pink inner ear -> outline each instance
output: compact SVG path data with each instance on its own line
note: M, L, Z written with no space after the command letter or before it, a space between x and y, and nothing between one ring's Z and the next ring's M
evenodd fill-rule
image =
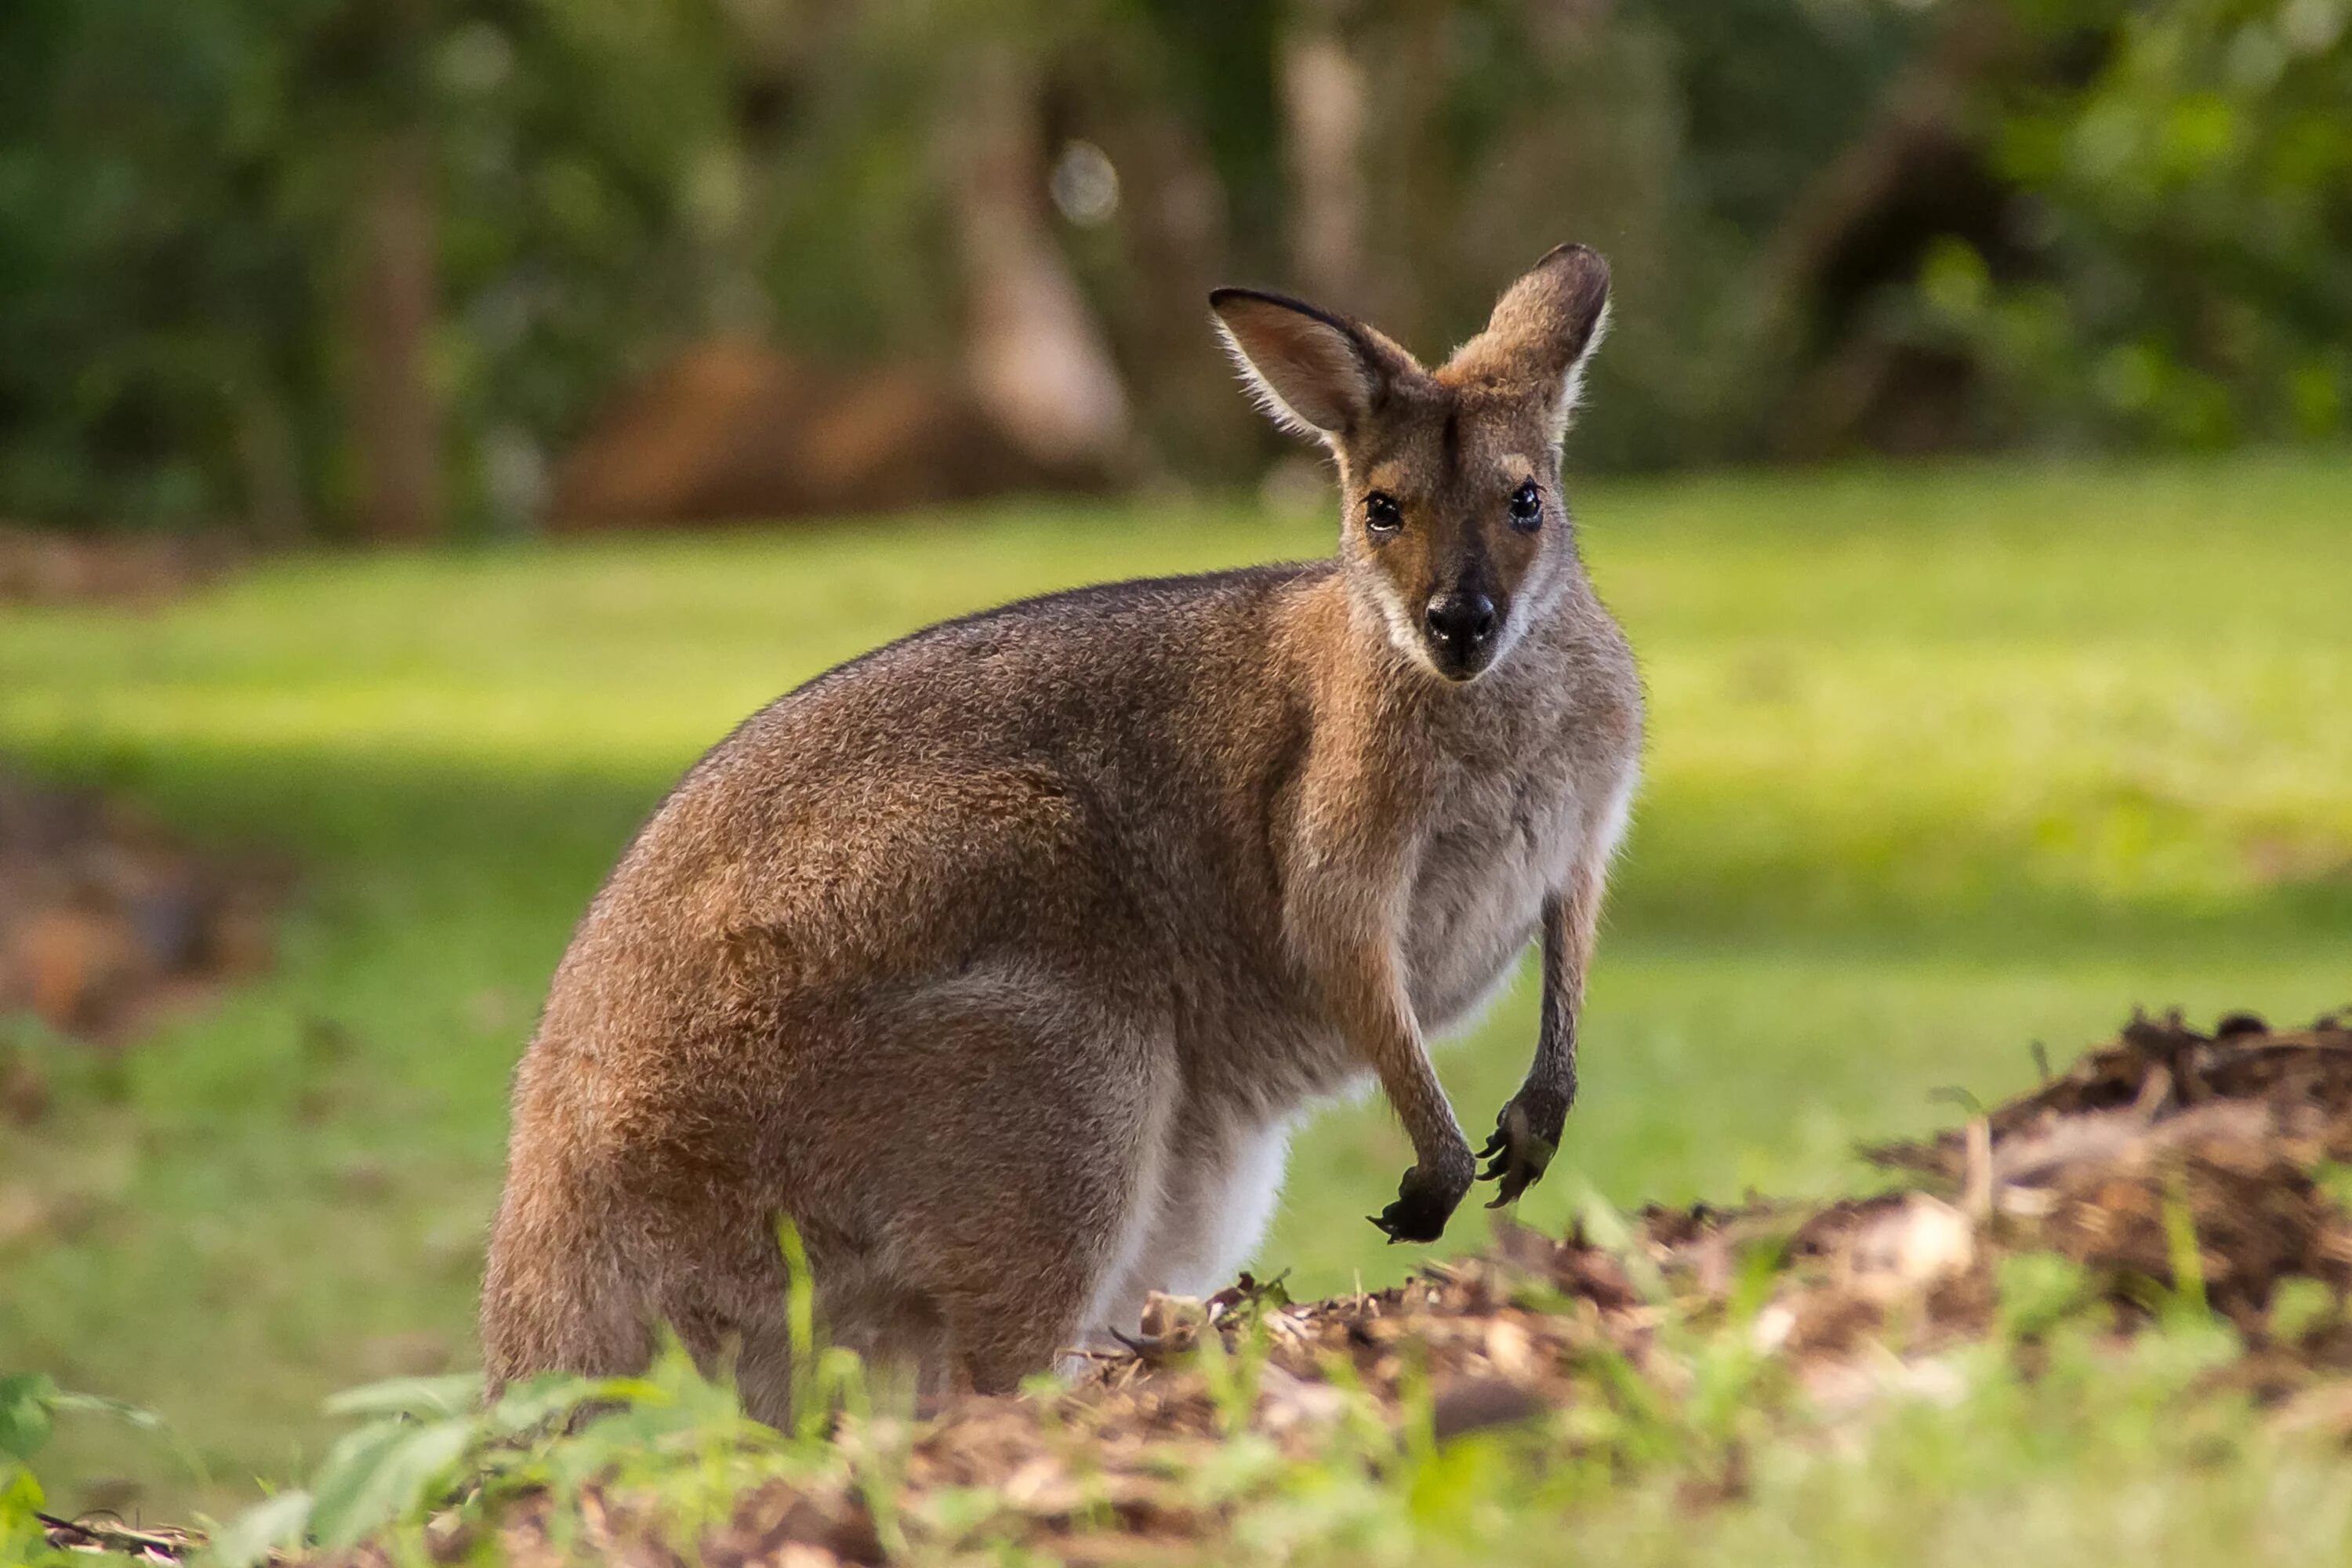
M1319 430L1336 432L1346 428L1369 406L1373 390L1370 374L1358 350L1340 331L1312 317L1268 301L1241 300L1226 304L1220 315L1255 379L1289 415Z

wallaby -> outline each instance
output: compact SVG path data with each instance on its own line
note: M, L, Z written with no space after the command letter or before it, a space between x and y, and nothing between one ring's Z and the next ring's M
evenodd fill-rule
M1501 297L1486 329L1433 372L1370 326L1279 295L1226 288L1210 304L1243 376L1276 421L1328 443L1344 504L1337 558L1059 593L930 627L820 676L751 718L698 763L646 825L580 924L516 1079L509 1176L491 1245L481 1325L491 1386L539 1370L625 1373L646 1362L666 1322L706 1364L730 1363L751 1414L782 1420L791 1383L781 1221L796 1226L830 1339L918 1373L927 1389L1002 1391L1136 1323L1148 1291L1204 1294L1248 1258L1274 1209L1292 1127L1308 1105L1376 1076L1416 1154L1376 1225L1394 1241L1433 1241L1476 1178L1510 1202L1545 1172L1575 1096L1577 1018L1605 880L1637 777L1643 699L1629 646L1582 569L1560 480L1560 446L1608 302L1605 263L1573 245L1552 251ZM1539 931L1543 999L1533 1066L1477 1161L1432 1070L1424 1037L1471 1016Z

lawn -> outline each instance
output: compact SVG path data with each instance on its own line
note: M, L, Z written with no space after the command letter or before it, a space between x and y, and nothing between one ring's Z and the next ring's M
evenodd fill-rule
M877 642L940 616L1062 584L1318 552L1328 524L1218 506L1054 506L887 523L400 558L283 560L163 611L0 611L0 749L51 775L107 783L207 844L286 857L301 869L275 972L113 1062L37 1041L60 1103L32 1130L0 1125L0 1194L44 1219L0 1245L0 1363L152 1406L194 1444L211 1484L138 1436L76 1428L44 1464L63 1503L133 1495L150 1514L240 1501L317 1454L327 1391L391 1372L472 1363L472 1300L499 1165L505 1082L570 925L635 825L693 756L766 698ZM2146 467L1971 467L1591 484L1579 499L1593 572L1641 651L1653 703L1647 782L1593 976L1582 1100L1556 1173L1523 1206L1531 1224L1559 1226L1585 1183L1620 1203L1850 1182L1853 1140L1926 1126L1950 1087L1990 1098L2032 1081L2033 1041L2062 1060L2137 1004L2309 1015L2352 995L2352 455ZM1331 1109L1297 1141L1281 1216L1260 1261L1304 1293L1392 1281L1425 1253L1387 1247L1361 1216L1385 1203L1410 1154L1382 1107ZM1489 1124L1533 1045L1531 982L1441 1058L1465 1125ZM1445 1246L1475 1247L1486 1231L1471 1211Z

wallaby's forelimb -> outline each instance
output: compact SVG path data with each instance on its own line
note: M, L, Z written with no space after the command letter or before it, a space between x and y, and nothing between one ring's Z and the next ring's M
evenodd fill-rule
M1577 1047L1585 977L1596 940L1603 879L1601 869L1580 868L1570 892L1546 898L1541 913L1542 994L1537 1050L1524 1083L1498 1115L1496 1130L1478 1155L1491 1162L1478 1178L1498 1183L1497 1195L1486 1205L1495 1209L1512 1203L1544 1174L1556 1152L1578 1091Z
M1346 1036L1370 1065L1412 1142L1416 1159L1401 1182L1398 1199L1370 1221L1394 1241L1435 1241L1475 1179L1477 1162L1434 1073L1402 982L1392 947L1365 944L1327 957L1324 986Z
M1412 1143L1416 1159L1401 1182L1398 1199L1370 1219L1392 1243L1435 1241L1476 1176L1476 1159L1434 1072L1406 984L1400 951L1406 851L1393 833L1355 839L1339 848L1321 827L1326 823L1356 826L1388 815L1378 809L1395 784L1370 757L1359 752L1332 759L1310 785L1301 857L1311 868L1287 914L1292 941L1315 978L1342 1037L1373 1070Z

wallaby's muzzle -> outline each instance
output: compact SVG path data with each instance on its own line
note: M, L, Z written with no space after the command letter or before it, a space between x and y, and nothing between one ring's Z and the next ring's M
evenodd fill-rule
M1453 680L1467 680L1483 672L1493 659L1502 616L1491 596L1475 590L1457 590L1437 595L1426 604L1424 629L1432 661L1441 674Z

